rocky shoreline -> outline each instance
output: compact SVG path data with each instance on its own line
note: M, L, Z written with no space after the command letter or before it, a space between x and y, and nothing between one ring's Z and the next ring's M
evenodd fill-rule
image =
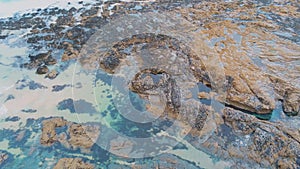
M94 4L82 3L82 8L60 9L56 7L44 9L40 9L35 12L23 14L20 18L10 18L0 21L0 39L4 42L8 42L16 31L27 30L20 38L27 43L30 53L20 67L24 69L28 69L36 72L37 76L43 76L51 80L57 77L65 70L67 66L76 60L85 68L95 70L95 64L100 65L101 69L112 75L122 72L121 67L129 67L133 64L145 68L131 79L128 88L150 102L154 98L165 98L166 104L166 117L172 119L179 115L189 125L193 128L189 136L193 145L219 157L234 162L233 168L269 167L274 168L300 168L300 162L300 63L300 19L299 5L294 0L267 3L260 1L251 2L247 1L214 2L206 1L177 1L134 2L110 1L104 3L96 2ZM117 19L129 15L148 18L141 14L148 14L154 11L166 16L177 16L166 20L177 19L178 25L182 30L176 29L168 35L164 34L141 33L119 40L107 45L101 38L96 40L92 38ZM59 117L54 117L43 121L42 132L40 143L45 146L52 146L57 142L69 149L80 149L88 153L101 132L99 127L71 122ZM206 105L200 102L191 102L185 101L193 98L191 90L200 83L208 87L212 91L195 93L199 99L215 100L224 106L220 111L214 110L213 105ZM54 168L69 167L94 168L91 164L85 163L80 159L67 159L60 159ZM269 121L278 105L282 105L284 118L276 121ZM188 44L180 38L181 33L196 39L194 44ZM57 134L56 129L66 127L67 131ZM155 113L158 109L148 108L149 112ZM118 27L112 27L111 31L118 31ZM162 16L157 13L149 16ZM143 51L152 51L149 55ZM203 141L199 141L204 137L208 137ZM104 46L103 51L97 51ZM158 59L160 54L165 56ZM206 134L212 130L213 134ZM210 120L213 113L214 119ZM279 32L287 32L287 35ZM5 154L1 159L5 160Z

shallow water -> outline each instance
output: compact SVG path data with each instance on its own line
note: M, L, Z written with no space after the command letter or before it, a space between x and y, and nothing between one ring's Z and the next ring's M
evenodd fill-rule
M166 167L183 168L227 168L234 164L231 159L223 159L218 157L200 146L212 134L216 127L212 124L203 138L199 140L198 147L183 137L192 137L185 131L190 129L183 123L171 119L157 118L163 116L162 103L162 98L154 97L148 100L126 88L128 86L126 78L133 76L127 72L121 72L122 76L118 77L101 70L87 70L80 61L75 59L49 66L49 69L59 70L59 75L54 79L50 79L37 75L35 71L19 67L29 61L28 55L38 52L22 39L30 30L24 29L20 30L0 30L0 35L9 35L8 39L0 39L0 153L7 153L9 158L0 164L0 168L53 168L59 159L66 157L72 158L79 157L99 168L118 168L122 166L130 168L135 165L145 168L154 168L161 164ZM73 150L57 142L49 147L41 145L40 141L43 121L52 117L62 117L68 121L86 124L95 124L101 127L101 132L90 152L77 149ZM4 21L6 17L14 15L15 19L20 18L25 13L34 11L38 8L57 7L68 9L72 7L89 9L90 5L84 7L75 1L68 5L68 1L60 1L0 0L0 16ZM222 43L231 37L228 41L241 50L245 50L243 39L250 37L241 35L244 29L241 25L238 32L224 28L225 37L212 38L208 41L202 43L208 46L205 52L211 52L210 49L224 49L228 44ZM287 64L293 69L300 68L297 52L300 43L298 31L299 22L296 20L276 31L269 33L287 40L296 46L294 50L283 47L288 51L296 51L295 58ZM187 87L182 89L190 89L191 96L186 96L185 100L192 99L208 106L214 104L216 109L221 109L225 104L214 98L199 98L198 92L210 93L212 89L201 83L197 83L192 87ZM274 68L269 65L280 68L286 66L280 61L273 63L258 56L262 44L252 44L251 53L245 54L257 57L250 57L254 63L263 70L272 73ZM278 102L270 117L270 122L275 122L289 118L283 113L282 104ZM160 74L151 74L154 83L159 83L162 78ZM67 132L67 126L55 129L58 135ZM284 26L286 21L275 20L275 15L266 15ZM154 114L145 107L151 103L157 114ZM276 72L279 77L285 77L288 72ZM143 6L135 5L132 10L141 10ZM111 148L112 143L124 148L116 149ZM58 50L55 57L59 59L63 52ZM292 83L299 84L298 74ZM138 54L150 55L146 49ZM254 31L250 38L255 38L259 36ZM47 21L49 25L55 18ZM110 5L112 10L114 5ZM169 131L165 129L173 128Z

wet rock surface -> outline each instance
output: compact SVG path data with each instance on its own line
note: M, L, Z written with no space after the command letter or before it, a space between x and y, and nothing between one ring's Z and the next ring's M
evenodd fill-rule
M251 112L262 114L268 114L274 109L276 100L279 99L284 101L284 111L290 115L295 115L299 114L299 84L299 73L296 62L300 60L295 56L299 55L299 46L279 39L277 32L280 30L288 30L293 38L298 44L299 34L297 27L297 22L290 20L291 25L278 23L278 20L284 20L288 17L298 19L299 15L295 1L291 1L286 5L280 1L273 4L263 4L262 8L259 3L243 2L222 2L218 4L211 2L204 2L200 3L195 0L193 7L188 7L189 2L180 2L180 3L165 1L165 2L141 3L141 10L129 10L140 3L121 3L110 9L111 2L104 3L100 18L99 14L100 7L95 6L88 10L72 8L68 11L54 8L50 8L38 17L34 14L26 14L19 19L15 20L12 18L6 22L1 22L1 28L11 30L26 28L30 28L33 30L28 35L24 35L28 43L37 48L49 47L48 52L35 55L29 55L30 61L23 66L30 69L36 68L38 74L44 74L48 72L45 66L40 67L43 63L47 65L52 65L57 64L57 60L50 55L56 51L64 50L60 60L65 61L77 58L82 47L97 29L107 24L109 19L116 18L126 13L147 12L152 8L163 11L167 9L171 10L171 13L177 13L190 22L203 28L202 34L207 34L210 39L225 38L228 40L217 40L214 45L215 54L220 56L221 61L224 65L224 69L226 76L231 77L232 81L227 90L228 93L226 103ZM106 68L113 69L119 64L119 58L114 56L113 53L102 62ZM62 15L57 18L55 23L48 25L41 20L48 13ZM290 52L286 53L282 53L282 48L276 48L266 44L270 40L287 45ZM127 43L142 43L141 38L145 41L150 40L162 41L163 38L150 39L153 37L147 35L146 37L132 37L136 40L140 38L139 42L132 41ZM51 71L46 77L53 79L59 74ZM293 69L285 69L289 66L277 66L279 61L281 65L292 63ZM237 20L233 22L224 20L228 16ZM292 92L281 88L287 85L292 88ZM252 49L255 48L261 48L261 52L256 54ZM274 78L279 80L276 85L271 85ZM73 17L77 13L81 13L81 19ZM274 52L270 52L264 49L274 48ZM228 29L228 34L218 30ZM287 76L279 74L284 70ZM114 15L108 15L110 10L113 11ZM261 36L254 38L253 33ZM272 33L266 33L262 30L268 30ZM271 16L271 20L266 17L267 14ZM64 26L71 27L66 31ZM115 47L121 49L119 43ZM214 73L206 71L206 75ZM39 35L42 33L49 35L43 36ZM225 45L224 50L219 47ZM236 51L239 47L243 51ZM235 73L242 68L239 74ZM245 37L238 42L240 37ZM239 27L245 27L244 31ZM280 19L274 20L275 16ZM80 25L75 25L76 21ZM204 67L199 68L204 71ZM291 29L286 28L290 25ZM283 59L278 60L279 56ZM281 86L275 88L272 86ZM67 33L63 33L64 29ZM193 15L186 15L189 13Z
M75 149L81 148L84 149L90 149L94 144L95 143L100 131L99 127L97 126L88 125L76 124L72 122L67 121L62 118L57 117L55 118L51 118L43 121L42 136L41 134L40 142L42 145L49 146L53 145L55 142L59 142L64 146L68 148ZM68 126L68 131L62 132L64 133L57 134L56 130L62 127L66 127L64 126Z
M39 74L44 74L48 73L49 70L47 66L40 66L42 67L38 67L36 73Z
M168 117L181 116L183 120L195 129L192 133L192 142L194 146L212 153L221 158L234 161L236 168L259 168L263 167L282 168L300 168L300 142L299 119L300 111L299 26L299 7L296 0L265 3L245 1L215 2L183 1L129 2L131 3L120 2L114 6L110 5L114 2L97 3L89 9L82 8L78 9L74 8L68 9L49 8L38 13L25 14L19 18L10 18L6 21L0 20L0 31L8 31L29 29L30 33L26 33L21 36L33 50L28 56L28 63L23 63L20 67L34 70L38 74L43 74L46 78L55 79L63 70L60 66L74 59L79 59L81 64L95 68L95 64L99 64L102 69L111 74L118 74L123 67L132 64L142 65L144 69L130 79L129 89L151 102L151 97L159 98L166 103ZM200 30L196 33L204 39L196 45L202 50L193 51L191 46L179 38L161 34L141 33L120 40L110 45L107 50L85 58L80 55L82 48L97 31L118 17L130 14L146 13L154 10L174 16L179 16ZM52 118L44 121L40 143L46 146L53 146L56 142L70 149L91 149L100 131L98 127L85 124L78 124L59 118ZM215 98L217 91L206 92L199 92L198 98L216 99L226 107L219 112L210 112L213 106L207 106L195 101L185 101L192 97L190 91L199 81L210 88L217 87L226 93L223 99ZM263 121L250 114L261 115L272 115L278 101L282 103L284 112L290 116L296 116L280 121ZM54 168L93 168L93 166L78 159L60 159ZM33 90L46 88L40 84L20 80L17 85L17 89L28 87ZM58 15L51 24L45 22L43 18ZM202 140L202 136L211 131L216 128L214 133ZM0 154L0 164L8 157ZM11 36L1 34L0 39L5 40ZM65 131L59 134L56 129L66 127ZM156 109L149 107L149 111L155 113ZM63 104L69 104L73 100L66 100ZM71 112L75 112L74 106L69 108ZM215 120L211 117L215 113ZM115 148L119 148L117 142ZM133 146L128 143L127 147Z
M91 126L86 126L78 124L72 124L69 129L70 137L70 139L68 140L75 150L78 147L82 147L87 149L92 147L96 140L99 134L99 128Z
M166 98L167 109L170 109L171 113L178 112L181 103L180 100L180 92L178 87L176 84L175 80L170 77L170 75L163 71L154 69L146 69L137 74L131 82L131 90L137 93L147 95L163 95L159 97L161 97L165 96Z
M51 119L43 121L42 135L40 139L40 143L43 145L45 145L49 146L56 142L58 140L56 132L55 128L56 129L58 127L62 127L66 125L67 123L67 121L62 118L55 118Z
M45 78L54 79L58 76L59 73L55 70L53 70L49 72L45 77Z
M286 88L293 88L294 93L298 93L299 87L299 79L297 65L293 64L299 61L299 57L293 57L299 54L299 45L283 40L271 34L284 25L279 25L272 20L268 20L263 14L257 16L252 14L252 12L259 12L260 10L257 4L247 3L239 7L239 2L214 4L207 2L193 8L182 9L181 11L186 19L199 23L205 27L203 32L211 38L216 40L213 45L224 66L224 73L231 78L231 82L227 90L227 103L234 106L253 112L264 114L269 113L274 109L276 100L284 97L284 102L292 103L293 105L284 104L286 113L298 114L299 108L299 95L290 97ZM204 19L215 17L215 14L221 16L227 16L236 17L251 22L237 21L232 22L220 20L206 20ZM288 43L289 52L283 53L278 45L284 43ZM272 48L267 39L272 40L279 44ZM294 69L286 69L283 65L288 68L287 63L292 63ZM248 13L235 13L244 9L247 8ZM262 50L257 54L252 48L256 48ZM299 34L295 32L295 39L299 39ZM252 33L259 35L257 38L253 38ZM296 15L293 11L289 11L293 17ZM279 7L271 6L277 11ZM227 40L217 40L217 38L224 38ZM270 48L274 49L274 53L269 51ZM191 12L195 15L185 15ZM271 33L263 32L268 29ZM295 6L292 1L290 6ZM244 31L240 27L245 27ZM273 79L277 79L275 84ZM290 31L296 31L295 28ZM227 29L225 31L218 31ZM244 49L240 51L237 49Z
M79 158L62 158L62 160L61 158L53 168L54 169L60 169L64 168L71 169L93 169L95 168L92 164L86 163L81 159Z
M267 121L259 120L252 116L230 108L225 108L221 117L215 118L220 120L217 129L217 133L210 138L205 142L202 145L208 149L225 158L230 158L235 160L238 167L248 167L249 164L259 167L286 168L297 168L298 166L297 161L300 155L299 153L300 147L299 139L300 133L297 127L293 127L287 126L286 122L278 123L272 123ZM221 140L216 142L212 140ZM245 163L248 159L249 161Z

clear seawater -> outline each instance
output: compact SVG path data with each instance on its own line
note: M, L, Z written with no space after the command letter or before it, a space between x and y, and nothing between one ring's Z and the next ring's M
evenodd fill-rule
M175 136L168 136L171 141L178 142L176 146L164 153L153 157L137 158L125 158L108 151L105 146L114 132L133 138L147 138L160 133L162 129L169 127L174 122L170 121L157 120L152 123L147 122L141 123L128 119L124 110L134 110L145 113L140 117L153 117L145 109L146 101L135 93L123 89L122 85L112 87L111 82L112 76L100 70L91 72L83 70L77 61L61 63L61 71L58 77L52 80L44 78L44 76L37 76L34 71L20 68L20 65L28 61L29 49L25 42L18 40L27 30L15 30L9 33L15 34L7 39L0 40L0 153L3 152L7 153L9 157L0 167L4 169L19 169L52 168L59 159L66 157L74 158L77 157L96 165L97 168L129 168L133 164L140 164L148 168L154 168L157 164L166 163L160 159L167 158L177 161L179 164L173 165L172 163L163 165L169 167L194 168L226 168L229 163L221 160L203 151L196 148L187 141ZM42 125L42 121L53 117L62 117L67 120L78 123L99 123L104 130L101 134L101 141L93 146L90 152L83 152L79 150L71 150L57 143L49 147L40 144L40 138ZM68 1L64 0L57 1L51 0L0 0L0 18L4 18L13 15L18 16L18 11L28 11L39 8L45 8L49 6L67 6ZM282 112L280 104L271 116L271 121L275 121L281 118ZM58 134L65 131L67 129L63 127L56 130ZM205 88L200 83L199 90L208 91L209 89ZM209 104L210 100L202 99L202 103ZM73 0L71 4L76 5L78 1ZM147 145L152 149L151 145ZM127 104L129 101L131 105ZM191 97L197 97L197 95Z

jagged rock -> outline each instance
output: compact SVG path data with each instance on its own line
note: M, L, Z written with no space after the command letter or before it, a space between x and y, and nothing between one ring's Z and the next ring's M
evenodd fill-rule
M254 113L267 114L271 112L275 107L276 100L283 100L284 104L284 109L286 113L293 115L299 114L299 71L297 64L299 57L299 47L297 44L286 41L271 33L263 30L278 30L281 25L272 20L268 20L264 15L256 16L251 14L258 12L258 5L253 3L246 3L242 6L239 6L240 2L236 2L228 3L224 2L218 3L205 2L190 8L186 8L178 9L182 16L193 22L201 23L205 30L200 33L207 35L209 39L225 38L226 40L217 41L214 45L215 52L213 55L219 56L221 64L224 66L223 72L227 77L231 77L230 85L225 85L227 89L226 103L231 105ZM286 5L281 9L276 5L264 6L263 9L269 12L273 10L281 15L288 15L281 10L288 11L289 16L299 16L299 12L295 12L296 7L293 1L290 5ZM223 15L225 12L227 16L243 18L252 22L244 22L245 29L240 29L241 24L229 21L213 21L216 15ZM206 61L206 67L211 67L210 63L217 64L216 62L210 62L209 57ZM242 37L240 42L231 34L235 34ZM261 50L257 56L253 48ZM222 84L224 83L223 79L214 83ZM257 38L253 38L253 32L258 35ZM239 14L246 9L247 7L247 13ZM271 40L276 45L270 45ZM235 9L230 11L224 9ZM228 30L225 32L219 30ZM199 55L202 57L205 53ZM216 72L208 72L210 74ZM226 46L224 48L219 46Z
M131 82L131 89L137 93L141 94L156 95L164 95L166 98L167 108L174 112L178 112L178 108L179 108L181 103L180 98L180 92L176 83L174 79L167 73L161 70L155 69L145 69L138 73Z
M99 126L76 124L72 122L69 122L62 118L56 117L55 118L51 118L43 121L42 135L40 141L42 145L50 146L54 143L56 142L60 142L60 143L68 148L76 149L78 148L87 149L87 150L91 148L94 144L100 132L100 130ZM56 132L56 128L58 127L62 127L64 126L68 126L68 130L64 132L68 133L66 134L61 134L58 136Z
M227 89L226 103L245 110L260 114L270 114L275 107L275 104L278 99L282 99L285 112L290 115L299 115L299 70L295 64L299 53L299 46L288 41L284 41L276 35L264 30L270 30L276 32L277 30L286 29L285 26L297 25L294 20L299 14L295 1L290 1L290 4L282 4L279 2L270 3L260 9L266 13L260 13L258 4L250 2L207 2L195 3L192 7L186 6L187 2L182 2L175 5L167 1L152 4L158 8L161 12L165 12L164 5L172 15L176 15L180 14L183 18L197 26L203 28L199 34L207 35L205 40L209 41L213 38L220 39L224 38L227 40L218 40L213 46L214 51L208 52L212 55L218 56L224 68L223 72L216 73L222 73L231 78L225 85ZM75 8L68 10L54 10L44 11L44 15L51 13L55 14L62 13L65 17L58 17L56 23L52 23L49 28L45 28L45 24L42 17L27 16L16 21L9 20L3 24L3 28L17 29L31 27L30 23L37 25L29 35L27 40L37 48L42 46L41 40L46 40L48 47L66 50L61 59L61 61L66 61L74 58L78 58L81 47L93 35L94 30L88 28L99 28L105 25L109 19L120 15L121 14L136 13L136 10L130 10L134 5L130 3L121 3L111 9L115 15L110 15L109 2L106 2L101 10L96 7L82 11L81 25L74 26L75 20L74 16ZM114 54L122 53L123 45L129 44L148 43L155 41L165 41L167 38L162 35L155 37L149 34L136 35L131 38L124 39L113 47L118 52L112 52L103 62L105 69L114 69L118 64L120 58ZM208 85L214 84L223 84L224 81L210 82L210 77L217 72L207 69L217 62L210 62L209 57L204 66L197 64L189 65L194 67L194 73ZM295 17L288 20L284 19L279 19L273 20L264 15L273 11L280 17L290 16ZM42 65L41 60L34 59L22 66L28 68L35 68ZM234 19L244 20L248 22L232 22L224 19L224 16L229 16ZM297 32L292 32L290 37L284 37L293 41L297 41ZM206 56L208 50L202 43L203 53L197 53L198 57ZM275 76L280 81L275 89L273 80L268 75ZM179 50L180 46L169 39L172 48ZM141 12L150 8L147 4L142 4ZM39 36L39 33L55 33L56 36L49 35L45 36ZM73 27L65 31L68 33L61 33L67 25ZM253 49L258 47L261 53L256 55ZM291 63L294 68L288 69L287 63ZM286 82L290 82L289 89L285 86ZM240 41L234 38L239 36L243 37ZM274 45L270 45L270 40L278 44ZM45 64L56 64L53 60ZM60 43L63 36L67 41ZM254 38L253 33L259 35ZM245 29L240 29L241 26L245 26ZM279 20L286 24L278 23ZM36 30L41 27L41 32ZM221 31L226 29L228 33ZM283 46L290 48L285 50ZM259 13L259 15L252 15L255 13ZM194 62L192 56L190 61ZM98 16L101 12L102 17ZM278 59L279 56L283 58Z
M72 124L69 129L69 132L70 138L68 141L73 148L75 149L78 147L88 149L92 147L96 141L99 133L99 128L94 126L90 126L78 124Z
M57 127L61 127L66 125L67 123L67 121L62 118L52 118L43 121L42 136L41 135L40 143L43 145L49 146L56 142L58 138L55 130Z
M290 120L275 123L262 121L243 112L251 112L259 114L270 114L274 109L278 100L283 102L283 110L289 115L300 115L300 101L299 44L298 21L299 15L298 4L296 0L285 1L268 1L262 7L251 1L202 2L190 1L175 3L168 1L163 1L141 4L142 8L139 12L155 9L158 13L165 12L174 16L180 16L197 27L197 33L205 38L196 44L201 50L196 53L190 52L189 43L181 44L178 39L171 36L147 33L142 33L114 43L105 56L95 54L93 58L87 58L84 63L97 63L100 59L100 64L104 65L104 69L110 69L114 70L125 61L131 63L126 57L132 54L133 60L139 62L134 51L127 53L124 49L134 46L134 50L145 48L151 49L153 56L141 56L150 59L145 62L154 64L142 65L148 67L159 65L167 70L170 78L166 78L162 86L157 85L154 78L147 76L134 82L135 91L140 94L158 93L158 87L167 99L168 106L172 109L181 108L186 115L188 122L201 131L204 122L209 114L201 109L200 105L181 103L181 96L188 96L189 83L201 82L209 87L213 87L221 83L222 90L226 90L226 99L219 101L237 109L246 110L242 112L227 108L223 111L222 118L215 120L225 122L217 124L218 128L225 128L222 136L213 136L203 145L210 148L215 147L216 153L225 158L233 157L240 160L235 165L255 162L260 167L296 168L300 166L299 149L300 132L298 128L286 127L292 123L296 126L296 121ZM74 14L79 11L74 8L68 10L64 9L56 11L45 9L43 14L38 17L36 13L31 16L10 19L0 24L1 30L16 30L32 28L29 34L23 36L34 49L48 48L56 50L65 49L64 53L61 57L61 62L80 57L79 52L81 48L93 33L93 28L101 28L106 24L122 14L135 14L138 10L132 10L136 4L120 2L110 10L111 5L107 2L103 4L103 9L93 8L81 16L81 20L78 27L69 29L65 26L74 26L75 22ZM45 122L47 127L43 128L41 144L50 145L57 141L70 145L67 135L58 139L55 130L56 125L60 126L65 124L53 122ZM52 65L56 63L47 52L36 56L29 56L30 62L21 66L31 69L41 68L41 74L49 73L47 69L41 65ZM74 147L88 147L92 144L83 131L84 127L76 124L71 129L72 123L69 127L72 137L71 141ZM48 17L49 15L60 14L66 17L60 17L46 29L42 16ZM155 50L164 48L166 46L176 51L178 61L170 62L172 58L168 54L173 50L161 50L155 53ZM213 98L212 94L199 93L200 98ZM57 77L57 72L50 72L46 77L53 78ZM288 35L275 35L287 29ZM223 79L213 78L221 74L227 78ZM88 145L79 143L77 139L86 141ZM40 36L40 33L51 34L55 35ZM157 59L161 52L164 57ZM196 60L202 60L204 64L200 64ZM91 48L100 49L94 44ZM197 80L191 79L193 74ZM188 120L194 118L195 123ZM236 141L240 139L241 143Z
M61 61L68 61L68 60L77 58L79 54L79 51L74 48L74 47L71 43L65 42L63 45L65 49L65 50L61 58Z
M247 161L250 163L253 161L263 167L270 167L274 168L283 167L297 168L297 161L300 156L300 143L296 138L300 137L300 133L296 127L291 128L286 125L259 120L252 116L230 108L225 108L223 111L223 117L225 125L232 129L232 133L227 131L227 139L225 139L224 135L214 135L203 145L210 148L218 154L222 154L224 158L233 157L238 161ZM215 140L220 145L212 148L211 144L211 140ZM291 131L295 135L291 138ZM219 130L223 125L219 125Z
M53 168L54 169L93 169L95 168L94 165L84 162L81 158L63 158L59 160Z
M269 76L270 80L271 80L274 87L278 94L279 99L283 100L283 107L285 112L291 115L300 115L300 89L296 87L292 84L278 77L273 76Z
M194 100L191 100L183 102L179 110L181 118L181 120L188 124L192 127L199 131L201 131L203 128L205 124L208 117L208 113L210 113L210 111L209 107L202 104Z

